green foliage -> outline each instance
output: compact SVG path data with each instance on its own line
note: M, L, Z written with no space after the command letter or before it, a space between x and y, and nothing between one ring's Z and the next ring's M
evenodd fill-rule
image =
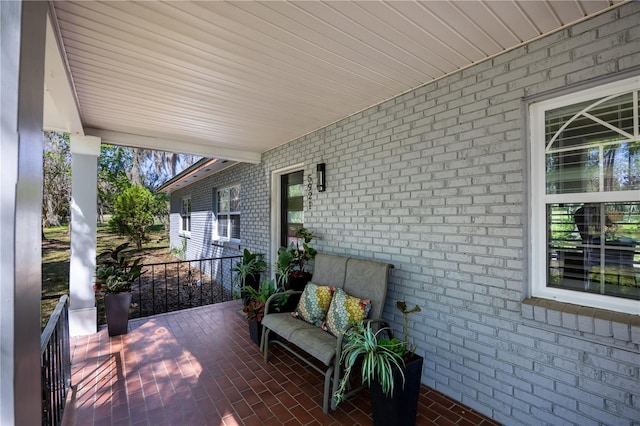
M403 370L404 361L399 352L398 345L392 341L386 340L383 345L379 341L379 334L387 332L388 328L384 328L374 331L370 322L362 322L357 323L346 332L340 361L345 364L345 373L333 398L338 402L344 401L351 373L358 360L362 359L361 371L363 384L370 386L375 379L380 383L383 393L390 397L393 393L394 385L394 369L400 371L404 387L405 378Z
M243 311L248 319L251 320L261 321L264 314L264 310L267 300L273 295L279 293L283 294L273 300L270 306L277 310L278 309L287 303L289 295L284 292L284 288L277 286L274 280L266 280L261 285L259 291L250 286L243 287L242 290L249 294L249 301L247 306L243 307Z
M118 195L121 194L132 185L126 173L126 171L131 169L133 160L130 148L106 144L102 144L100 149L101 151L98 160L98 192L97 196L98 208L98 213L101 218L103 214L112 214Z
M266 302L271 295L284 291L284 289L276 285L275 281L271 279L272 280L265 280L260 286L258 290L250 286L246 286L242 288L242 290L248 292L251 300L259 302Z
M267 267L263 254L257 253L253 253L245 248L243 252L243 258L234 266L233 270L235 274L233 279L235 284L245 285L246 278L249 276L257 277L265 271Z
M154 198L153 213L154 217L168 229L169 227L169 205L170 199L168 195L164 193L155 193Z
M129 243L124 243L112 250L102 253L97 257L98 267L96 271L96 283L93 290L100 291L107 293L118 293L130 291L130 287L133 281L143 273L142 269L141 258L137 258L132 261L126 259L126 256L121 252L128 247Z
M242 310L248 320L252 321L256 321L260 322L264 316L265 304L264 302L259 302L251 300Z
M133 186L126 189L117 199L114 208L114 213L109 223L110 228L115 232L128 237L131 241L135 243L138 249L142 249L142 242L146 241L149 229L154 223L153 208L155 200L150 191L144 187L140 186Z
M399 369L404 387L405 380L404 371L404 362L413 355L415 348L409 343L408 328L408 318L409 314L422 311L418 305L408 310L405 301L396 301L396 307L404 315L404 342L397 338L391 338L381 337L382 332L390 335L390 330L387 326L374 332L370 322L359 322L349 328L344 337L344 344L342 349L341 360L345 366L345 373L334 396L337 402L344 400L351 372L358 359L362 357L362 364L361 368L362 380L365 385L370 386L373 380L377 380L380 384L383 392L388 396L393 395L394 385L393 370Z
M404 342L399 339L395 337L391 339L385 338L379 338L378 344L385 347L389 350L397 354L398 356L403 357L407 351L407 347Z
M404 344L404 348L403 355L408 349L412 353L416 350L413 348L409 349L412 345L409 341L408 330L408 318L409 314L414 313L420 312L421 308L416 304L411 310L407 308L406 302L402 301L396 301L396 307L403 315L404 319L403 326Z
M308 245L316 236L306 228L303 227L296 230L295 235L297 239L296 244L291 243L288 247L280 247L278 251L278 257L276 265L276 273L279 275L280 285L285 283L289 275L297 271L302 272L308 272L306 268L310 260L314 259L317 254L317 250Z
M180 259L180 260L184 261L186 258L185 259L187 248L187 238L183 236L182 238L181 236L182 243L181 247L173 246L170 251L170 253L174 255Z
M288 280L288 276L293 270L295 265L294 261L294 257L295 249L291 246L287 247L289 248L283 247L278 248L278 256L276 266L276 271L279 281L279 285L284 285Z
M43 158L43 192L42 215L42 223L44 227L58 226L67 221L70 215L71 161L69 135L65 133L53 132L45 132Z

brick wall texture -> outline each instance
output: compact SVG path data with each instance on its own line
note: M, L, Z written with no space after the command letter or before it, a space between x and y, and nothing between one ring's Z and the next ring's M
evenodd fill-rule
M239 164L172 194L172 243L176 245L180 196L192 196L193 228L187 257L209 256L224 250L209 243L214 189L234 183L242 185L242 215L241 246L268 254L270 235L270 171L304 162L305 175L315 177L315 164L326 162L327 191L305 199L305 225L321 237L315 244L318 251L393 262L385 316L397 331L402 329L402 319L393 306L398 299L422 306L422 312L410 317L410 336L425 359L422 380L426 384L507 425L640 425L640 322L635 315L620 320L571 307L564 312L537 301L522 303L528 297L527 270L528 143L524 99L625 75L640 75L640 1L631 3L471 67L356 114L263 154L260 165Z

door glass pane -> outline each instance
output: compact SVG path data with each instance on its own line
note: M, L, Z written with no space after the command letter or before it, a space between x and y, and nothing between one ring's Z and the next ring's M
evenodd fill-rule
M304 189L303 180L304 176L303 171L299 171L286 175L282 176L282 200L281 225L282 223L281 245L285 246L292 242L296 241L294 235L297 229L303 226L304 216Z
M303 189L303 184L293 184L288 187L288 196L291 197L299 197L303 196L303 192L304 188Z
M303 212L299 211L291 211L287 213L289 214L287 219L289 224L302 224L303 222Z
M303 210L303 198L301 197L296 197L294 198L289 198L287 203L289 212L290 211L297 211L302 212Z

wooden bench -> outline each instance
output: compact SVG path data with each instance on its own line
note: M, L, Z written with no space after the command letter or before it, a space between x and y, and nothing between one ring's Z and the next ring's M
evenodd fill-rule
M268 361L270 344L278 344L291 353L325 376L323 406L323 412L328 414L331 400L331 409L335 409L335 403L331 397L337 390L341 376L340 357L343 336L348 327L337 337L323 330L319 327L299 319L293 318L289 312L274 312L269 310L270 299L267 303L262 324L264 326L261 346L264 350L264 360ZM387 292L389 272L393 265L379 262L326 254L318 254L315 259L313 276L311 282L318 285L328 285L342 288L348 295L371 300L371 309L368 318L381 319ZM280 337L276 339L268 338L272 333ZM310 360L308 354L318 362ZM293 292L290 294L299 294L302 292Z

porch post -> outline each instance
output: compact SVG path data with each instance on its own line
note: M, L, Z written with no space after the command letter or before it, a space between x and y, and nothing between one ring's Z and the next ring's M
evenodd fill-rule
M70 336L76 336L90 334L97 332L97 312L93 287L95 279L97 226L97 159L100 153L101 138L91 136L71 135L72 171L71 228L70 274L69 279L70 300L69 319Z
M2 201L0 207L0 423L8 425L37 425L42 423L42 405L40 355L41 239L42 190L43 108L45 47L45 31L48 6L46 2L16 1L0 1L0 39L1 49L0 72L1 91L0 102L2 113L0 147L0 192Z

